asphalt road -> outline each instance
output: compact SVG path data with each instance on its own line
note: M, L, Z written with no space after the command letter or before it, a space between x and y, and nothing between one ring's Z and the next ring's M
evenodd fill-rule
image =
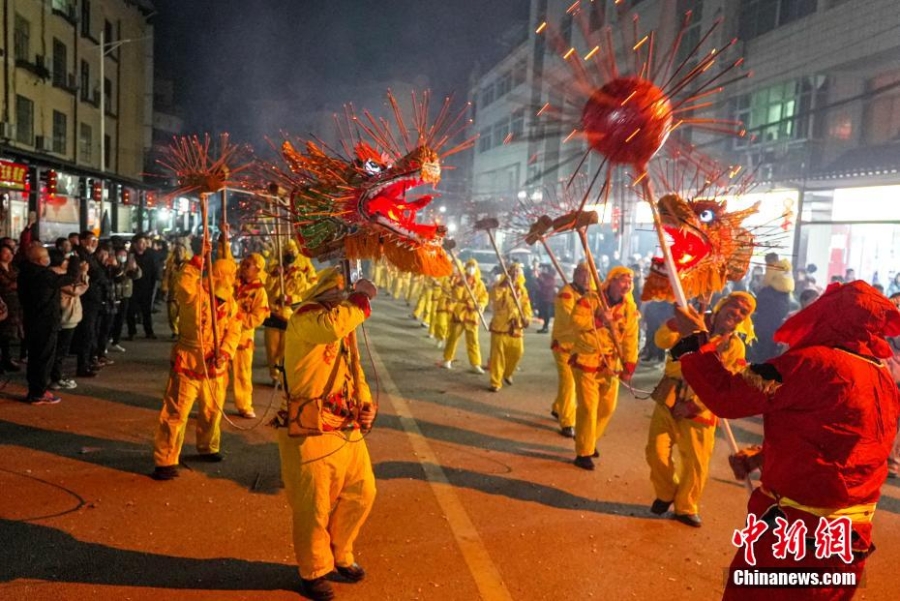
M572 442L559 436L549 414L556 381L547 335L528 332L523 364L513 386L492 394L485 376L437 367L441 356L401 302L378 299L367 329L370 352L360 351L381 408L376 428L367 440L378 480L378 500L357 544L358 560L370 574L361 584L335 584L339 598L366 600L501 600L665 599L669 601L718 599L732 553L731 532L744 525L746 493L727 468L727 444L719 438L702 507L703 527L695 530L647 511L653 495L643 454L653 401L637 400L624 390L606 437L600 443L598 469L593 473L574 468ZM0 395L0 599L267 600L298 599L298 581L291 547L289 514L281 483L273 430L246 419L223 425L223 464L193 462L193 421L189 427L183 460L187 468L180 479L163 483L150 480L152 439L167 375L169 341L136 340L96 380L84 381L57 406L32 407L18 401L24 393L23 378L14 376ZM866 582L856 599L897 599L895 567L900 556L900 491L896 480L888 480L875 520L878 551L870 558ZM732 424L741 442L759 441L762 422L742 419ZM254 398L258 415L277 402L268 386L259 385ZM635 378L638 389L651 389L660 371L642 367ZM265 369L257 370L257 380L266 381ZM485 358L489 340L481 335Z

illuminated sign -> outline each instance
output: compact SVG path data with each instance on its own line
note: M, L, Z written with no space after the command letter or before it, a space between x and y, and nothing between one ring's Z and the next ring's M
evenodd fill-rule
M27 166L20 164L4 160L0 160L0 188L24 191L28 189L27 173L28 171Z

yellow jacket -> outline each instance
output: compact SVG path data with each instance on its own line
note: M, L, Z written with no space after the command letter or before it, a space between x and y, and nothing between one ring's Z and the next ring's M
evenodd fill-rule
M490 297L493 315L490 325L491 333L507 334L516 337L521 337L525 326L519 312L506 280L505 275L491 288ZM526 322L530 322L533 317L532 309L529 297L523 281L515 282L515 288Z
M556 296L554 303L554 317L551 336L552 336L551 349L560 352L571 353L573 348L576 334L572 322L572 312L577 302L582 296L570 282L562 288Z
M304 293L318 281L315 269L310 260L303 255L299 255L293 264L284 269L284 299L282 298L280 278L278 274L279 265L274 265L270 270L266 282L266 290L272 315L286 321L290 318L292 311L291 306L301 302Z
M664 375L678 381L674 389L654 398L661 403L671 408L677 397L686 400L690 400L698 406L700 413L693 419L706 423L714 423L714 416L687 385L682 378L680 362L672 360L671 356L667 356ZM745 344L739 336L733 334L719 339L717 346L717 352L724 367L733 373L740 371L746 366L745 356L746 352ZM656 332L654 338L656 344L662 349L667 350L672 348L680 338L680 334L665 323Z
M489 297L485 286L480 277L476 276L465 276L472 294L470 295L461 277L457 275L453 280L450 296L450 309L453 322L460 323L477 328L480 320L478 314L486 307ZM475 299L475 303L473 303L472 295Z
M571 322L574 340L573 353L578 354L577 361L580 367L590 369L602 369L613 372L632 372L638 357L639 323L640 315L631 294L626 294L622 301L610 308L612 315L612 324L618 335L623 354L622 365L616 360L616 352L609 330L596 315L600 310L600 299L597 292L590 291L577 301L571 314Z
M451 276L444 276L446 277L434 278L434 283L432 289L432 300L434 304L435 313L448 312L448 305L450 300L451 284Z
M308 400L319 399L323 401L322 412L323 424L332 429L340 429L351 424L355 409L372 402L371 394L361 367L352 357L356 349L351 354L351 345L356 343L350 335L368 316L370 311L368 299L362 294L354 293L331 309L317 302L307 302L298 307L288 323L285 341L285 365L288 390L290 397Z
M239 280L235 290L235 297L239 310L239 317L242 326L239 347L243 349L248 347L254 336L254 330L261 325L270 314L267 295L264 285L258 277L255 282L244 283Z
M175 299L180 308L179 317L179 337L172 349L171 358L174 371L196 379L221 376L227 372L227 362L217 369L214 364L214 343L210 305L210 298L205 286L201 283L200 258L196 257L185 264L175 290ZM228 299L217 307L216 319L220 352L230 358L234 356L240 336L241 328L237 305L234 299Z

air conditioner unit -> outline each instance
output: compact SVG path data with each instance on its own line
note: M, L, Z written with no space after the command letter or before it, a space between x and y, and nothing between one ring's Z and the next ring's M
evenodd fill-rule
M78 88L76 77L74 73L68 73L67 77L67 81L69 89L73 90L77 90Z
M6 139L10 139L14 137L14 128L11 122L0 122L0 138Z
M48 152L52 151L52 141L45 136L40 136L35 136L35 146L36 150Z

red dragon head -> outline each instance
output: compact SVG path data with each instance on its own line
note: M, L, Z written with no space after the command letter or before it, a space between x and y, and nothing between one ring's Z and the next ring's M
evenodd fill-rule
M758 203L745 210L728 212L726 202L706 199L686 200L675 194L668 194L659 199L658 206L662 223L686 297L706 297L715 292L721 291L728 282L742 279L747 272L754 245L754 236L740 224L748 217L757 212ZM674 295L668 280L666 267L662 258L653 258L650 274L645 283L641 300L674 301Z
M440 149L460 131L451 131L460 118L448 119L449 99L445 103L437 122L431 126L426 125L428 97L418 104L414 95L416 138L410 137L395 98L389 93L388 98L397 122L396 132L383 120L376 120L367 112L363 113L365 120L348 114L349 131L360 130L364 133L358 137L347 133L341 143L344 153L338 153L311 141L306 142L305 152L298 152L290 142L282 144L282 153L290 172L274 170L282 186L290 190L291 207L301 245L309 256L325 259L341 256L350 259L386 259L401 270L436 276L448 275L453 268L442 246L445 228L437 223L422 223L420 212L435 198L432 194L414 195L413 190L424 185L436 186L441 180L442 158L471 145L475 139L468 139L448 152Z

